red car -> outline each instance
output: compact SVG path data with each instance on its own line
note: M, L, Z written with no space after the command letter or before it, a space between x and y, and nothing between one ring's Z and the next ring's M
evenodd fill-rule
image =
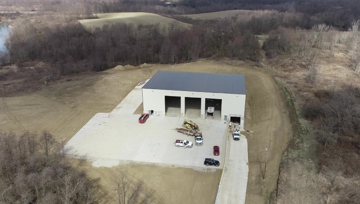
M149 114L147 113L143 113L139 118L139 123L143 123L141 124L145 123L148 118L149 118Z
M220 150L219 146L214 146L213 149L213 153L215 156L219 156L220 152Z

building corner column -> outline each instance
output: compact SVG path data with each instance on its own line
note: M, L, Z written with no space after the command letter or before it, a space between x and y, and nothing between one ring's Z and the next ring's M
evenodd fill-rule
M181 116L184 117L185 117L185 97L183 96L181 96L181 104L180 102Z

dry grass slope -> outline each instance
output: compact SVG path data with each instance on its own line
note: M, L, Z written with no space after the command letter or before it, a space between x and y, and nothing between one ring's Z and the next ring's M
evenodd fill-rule
M177 26L181 28L190 28L192 25L185 23L166 17L155 14L143 12L125 12L121 13L112 13L96 14L97 19L90 19L80 20L80 22L85 28L89 30L93 30L97 28L102 28L105 24L110 26L114 24L121 23L139 25L153 25L158 24L162 27L167 28L172 25Z
M220 19L233 18L237 18L237 20L249 20L253 17L259 17L266 14L277 13L276 11L272 11L266 10L267 11L259 10L226 10L228 11L223 11L206 13L198 14L182 15L183 17L187 17L192 19L195 20L213 20Z

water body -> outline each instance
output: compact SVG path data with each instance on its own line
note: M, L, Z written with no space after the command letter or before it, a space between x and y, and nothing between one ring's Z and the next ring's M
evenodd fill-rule
M0 24L0 54L1 52L0 56L5 55L8 51L8 50L5 43L7 38L8 37L10 32L10 28L7 26L3 24Z

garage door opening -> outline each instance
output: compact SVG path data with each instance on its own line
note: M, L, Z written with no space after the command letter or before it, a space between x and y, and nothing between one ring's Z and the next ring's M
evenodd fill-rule
M231 116L230 118L230 122L240 125L241 123L241 117Z
M222 100L220 99L215 99L207 98L205 101L205 110L206 118L213 119L221 119L221 107Z
M199 118L201 115L201 98L197 98L185 97L185 111L186 117L193 118Z
M170 116L179 117L181 114L181 97L171 96L165 96L165 110L166 116Z

